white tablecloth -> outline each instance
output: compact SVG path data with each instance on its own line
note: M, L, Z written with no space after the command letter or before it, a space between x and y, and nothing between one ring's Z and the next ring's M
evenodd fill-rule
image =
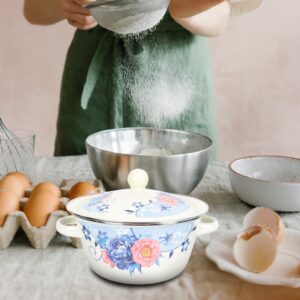
M185 272L177 278L168 282L156 285L136 287L117 284L102 279L93 273L89 268L81 250L72 247L67 238L57 235L46 250L36 250L31 247L23 232L19 232L9 248L0 252L0 300L28 299L35 300L62 300L123 299L161 300L165 299L246 300L292 300L300 299L300 289L256 285L250 284L220 270L206 258L204 251L206 244L213 236L229 229L241 228L243 217L250 207L239 201L232 192L228 178L226 163L216 162L210 165L203 181L192 194L208 203L210 207L210 214L218 218L221 224L220 230L213 235L209 235L197 240L190 260ZM88 178L93 176L85 156L76 157L56 158L45 157L38 160L36 164L33 179L35 183L46 179L58 183L63 179L72 178ZM282 214L286 226L300 230L300 213Z

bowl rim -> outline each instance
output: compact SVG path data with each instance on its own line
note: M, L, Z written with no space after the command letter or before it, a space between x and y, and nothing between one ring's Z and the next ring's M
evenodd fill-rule
M186 131L174 129L163 129L152 127L125 127L123 128L119 128L109 129L97 132L94 133L88 136L85 141L86 146L90 147L96 150L100 150L106 153L131 157L163 158L167 158L169 159L175 157L180 157L193 154L210 151L213 146L213 140L207 136L202 134L189 131ZM209 145L209 146L201 150L185 153L166 155L155 155L133 154L119 152L115 152L107 150L102 149L94 146L89 143L88 144L88 139L91 137L101 133L104 133L116 131L125 131L127 130L145 130L164 131L178 133L182 133L186 135L193 135L207 139L210 144Z
M298 182L276 181L275 181L264 179L251 177L243 174L233 169L233 164L237 162L238 161L246 160L256 158L280 158L292 160L296 160L300 162L300 158L288 156L280 155L250 155L248 156L244 156L233 160L229 163L228 168L234 174L244 178L258 182L262 182L270 184L287 185L291 185L295 186L300 185L300 181Z

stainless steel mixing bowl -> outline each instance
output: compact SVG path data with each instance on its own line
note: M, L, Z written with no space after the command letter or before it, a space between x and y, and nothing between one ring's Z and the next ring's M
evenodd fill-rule
M212 142L208 137L198 134L175 130L147 128L124 128L104 131L90 135L86 140L86 145L89 162L96 177L101 180L107 190L113 190L117 189L128 188L127 177L129 172L134 169L139 168L144 169L149 175L149 182L148 187L154 189L173 193L188 194L199 184L206 170L208 164L212 146Z

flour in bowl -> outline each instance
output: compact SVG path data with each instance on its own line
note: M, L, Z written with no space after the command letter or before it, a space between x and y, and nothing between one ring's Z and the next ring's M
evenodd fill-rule
M141 155L150 156L169 156L174 154L173 152L165 148L142 148L137 154Z

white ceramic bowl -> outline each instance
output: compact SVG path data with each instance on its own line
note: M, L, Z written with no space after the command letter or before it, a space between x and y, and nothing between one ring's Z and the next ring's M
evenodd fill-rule
M229 175L232 187L234 191L240 199L249 204L255 206L269 207L277 211L287 212L300 211L300 159L280 156L251 156L242 158L232 161L229 165Z

